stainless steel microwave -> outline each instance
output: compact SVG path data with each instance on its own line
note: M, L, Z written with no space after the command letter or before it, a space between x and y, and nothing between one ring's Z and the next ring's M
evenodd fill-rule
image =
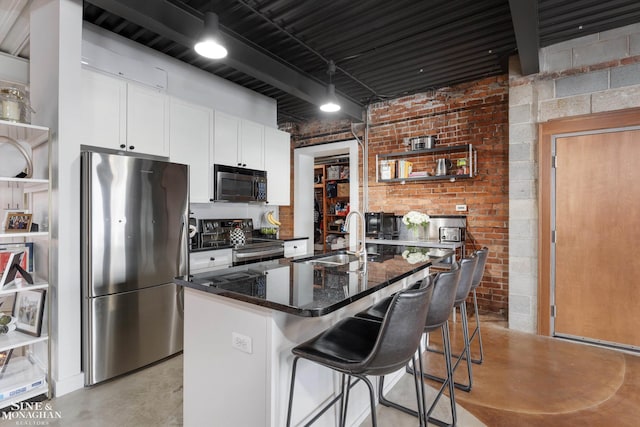
M267 173L265 171L215 164L214 167L214 201L239 202L267 202Z

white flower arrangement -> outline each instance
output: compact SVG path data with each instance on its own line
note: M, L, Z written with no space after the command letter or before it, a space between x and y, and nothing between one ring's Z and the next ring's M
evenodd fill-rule
M416 229L421 226L425 227L428 225L430 218L427 214L415 211L410 211L402 217L402 222L410 229Z
M414 264L429 261L428 249L422 248L413 247L403 251L402 256L409 264Z

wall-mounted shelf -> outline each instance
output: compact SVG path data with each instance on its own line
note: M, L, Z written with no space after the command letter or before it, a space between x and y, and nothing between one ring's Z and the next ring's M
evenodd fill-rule
M438 147L434 148L381 154L376 155L376 182L388 182L392 183L397 182L402 183L416 181L434 181L464 179L472 178L477 175L477 153L472 144L463 144L465 145L447 146ZM389 178L381 178L381 161L391 162L411 159L417 159L418 168L425 168L429 170L416 170L412 172L427 172L431 174L424 176L398 176L399 168L395 163L391 168L393 175ZM438 154L457 154L459 153L463 154L447 158L453 162L451 170L457 170L458 166L456 164L457 160L462 159L466 160L466 168L465 173L451 173L444 175L433 175Z

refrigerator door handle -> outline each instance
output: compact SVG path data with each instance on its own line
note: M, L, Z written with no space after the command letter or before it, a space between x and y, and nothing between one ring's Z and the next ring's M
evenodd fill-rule
M179 316L183 321L184 319L184 287L179 285L176 285L176 302L178 310L177 311Z
M178 261L177 270L180 275L189 276L189 257L188 232L188 218L186 214L182 216L182 225L181 225L179 238L180 244L180 253Z

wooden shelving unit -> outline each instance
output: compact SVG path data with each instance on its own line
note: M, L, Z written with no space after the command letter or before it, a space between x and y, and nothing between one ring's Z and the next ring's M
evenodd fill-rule
M331 250L336 248L327 243L327 237L330 235L338 235L346 238L347 233L343 231L339 224L335 224L335 221L346 218L347 207L350 202L349 183L349 177L337 178L333 178L329 172L329 168L337 166L338 165L316 165L314 169L314 176L321 178L315 180L314 189L316 200L320 206L321 220L319 238L315 240L314 248L316 252ZM336 194L329 194L327 190L327 184L336 183ZM336 213L336 206L343 209L344 214Z

